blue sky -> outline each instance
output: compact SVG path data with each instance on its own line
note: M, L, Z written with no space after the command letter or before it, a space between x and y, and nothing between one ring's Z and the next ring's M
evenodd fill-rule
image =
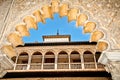
M59 35L71 35L71 40L72 42L77 41L89 41L90 37L90 33L83 33L83 28L82 26L76 27L76 21L74 21L68 22L68 20L67 16L65 16L61 18L57 12L55 15L54 13L54 18L52 19L50 18L46 19L46 24L44 24L41 22L40 22L36 25L38 25L38 30L32 29L29 30L30 34L30 36L27 36L23 37L23 41L26 43L37 42L35 41L39 42L43 42L42 36L45 35L55 35L57 34L57 30L59 30Z

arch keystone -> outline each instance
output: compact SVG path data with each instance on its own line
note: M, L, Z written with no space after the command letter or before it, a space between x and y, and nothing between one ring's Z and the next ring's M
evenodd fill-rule
M84 29L84 33L89 33L94 32L92 31L96 28L96 24L93 22L87 22L85 25Z
M94 31L92 34L91 38L91 42L96 42L102 38L103 38L104 35L103 32L96 30L98 31Z
M23 20L26 24L28 30L31 28L38 29L37 26L37 25L33 17L31 16L26 16Z
M13 58L11 57L16 56L16 53L14 49L11 45L5 45L1 48L4 53L10 58Z
M22 36L29 36L30 35L29 31L28 31L26 26L22 24L18 24L20 25L17 25L15 29L17 30L15 31L18 31L21 35Z
M12 42L12 44L14 47L20 45L24 45L23 40L22 42L22 38L19 34L15 33L12 33L8 35L7 39L11 44Z

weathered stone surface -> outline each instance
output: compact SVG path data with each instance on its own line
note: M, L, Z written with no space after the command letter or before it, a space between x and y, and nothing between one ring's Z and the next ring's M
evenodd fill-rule
M24 45L23 40L22 42L22 38L19 33L13 32L15 33L10 33L7 38L7 40L11 43L13 44L11 45L15 47L19 45Z
M5 45L2 47L2 51L10 58L13 58L11 57L16 56L16 53L14 49L11 45Z
M21 36L29 36L30 34L26 26L27 25L20 24L18 25L17 25L15 29L17 29L15 30L19 32Z
M105 65L105 68L108 73L111 73L112 76L112 80L119 80L120 78L120 57L119 59L120 55L120 51L118 50L111 50L113 51L107 52L107 51L103 53L100 57L98 61L99 62Z
M88 20L88 16L85 14L80 14L77 19L77 26L84 26L86 20L87 21Z
M13 62L4 54L2 54L1 50L0 53L0 78L1 78L8 72L6 71L13 68Z
M5 27L5 29L3 33L2 31L1 39L0 38L1 42L2 42L6 43L6 35L7 35L12 32L15 31L15 26L19 23L23 23L22 19L27 15L32 15L32 14L36 9L40 9L40 7L47 1L45 0L35 0L37 1L29 0L14 0L13 4L11 3L8 4L6 3L10 1L6 0L7 1L2 1L2 5L3 4L5 5L1 7L0 9L4 11L4 9L6 9L4 6L8 6L8 9L10 7L8 5L10 4L11 6L11 8L8 13L10 15L6 16L7 20L5 25L2 26L4 30ZM0 18L1 19L0 22L4 19L2 18ZM2 44L4 43L0 43Z
M101 42L103 41L99 42L98 41L97 47L97 51L101 52L107 49L108 48L108 44L105 42Z
M116 11L116 15L112 18L114 19L110 22L112 23L109 23L108 29L110 33L111 37L110 40L112 40L114 42L112 46L112 49L120 49L120 45L119 47L120 43L120 11L119 9L117 13Z
M33 14L35 17L37 23L40 22L44 21L42 19L41 12L38 10L37 10L33 12Z
M6 28L2 26L5 26L6 21L8 13L9 13L10 5L11 7L12 0L0 0L0 42L1 44L1 39L4 31L5 29Z
M93 22L87 22L85 25L84 29L84 33L90 33L96 28L96 24Z

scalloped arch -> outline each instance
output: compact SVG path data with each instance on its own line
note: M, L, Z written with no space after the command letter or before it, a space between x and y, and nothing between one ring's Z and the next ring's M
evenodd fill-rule
M23 18L23 23L24 21L25 25L21 24L17 25L15 29L18 34L14 33L14 32L7 36L8 40L8 42L9 42L13 45L10 45L15 47L19 45L23 45L22 37L24 36L28 36L30 35L29 33L29 29L31 28L38 29L37 23L40 22L45 23L45 19L48 18L53 18L53 14L55 13L59 13L60 17L67 16L68 16L68 20L69 22L75 20L76 20L76 25L79 26L84 26L84 33L92 33L91 40L90 38L91 42L98 42L104 35L104 33L98 30L96 31L94 31L96 27L97 24L95 22L89 21L88 22L88 18L87 14L83 13L82 12L81 14L79 9L75 7L71 8L69 8L69 4L65 3L60 3L60 1L58 0L53 0L50 2L52 3L48 5L48 4L45 5L40 9L33 11L32 16L27 16ZM103 49L100 50L104 50L108 48L107 47ZM11 56L10 54L12 54L8 52L8 56L9 54L11 58ZM104 45L108 45L107 43ZM5 44L3 47L6 46ZM13 56L15 55L14 53ZM97 47L96 49L98 49Z
M92 33L91 38L91 42L97 42L102 38L104 37L104 33L102 31L96 30Z

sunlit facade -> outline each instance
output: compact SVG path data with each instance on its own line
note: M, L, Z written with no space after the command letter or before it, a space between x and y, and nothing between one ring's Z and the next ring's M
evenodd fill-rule
M38 72L40 72L40 74L43 74L47 72L47 75L44 76L49 77L51 73L52 77L56 77L54 75L59 76L61 75L65 77L66 76L71 76L71 74L73 74L72 76L77 76L74 74L82 74L81 76L79 75L76 77L83 77L88 76L93 78L91 79L96 79L100 80L102 78L107 78L101 80L106 80L110 79L110 74L106 73L105 68L104 70L104 65L103 65L97 62L101 54L101 52L96 52L96 42L71 42L71 36L69 35L53 35L49 36L43 36L43 40L47 40L41 43L35 42L37 43L27 43L23 46L16 46L17 56L11 58L15 64L13 69L8 71L7 75L4 77L10 77L9 75L13 74L11 73L16 73L16 74L11 76L16 77L31 77L29 76L35 77L31 74ZM34 72L30 74L28 75L30 76L26 75L22 76L20 75L24 73L26 74L29 72ZM49 39L54 39L54 42L49 41ZM66 43L66 39L64 43L64 39L62 38L66 38L67 40L67 42ZM66 75L61 74L63 73L66 73ZM40 77L41 76L42 78L42 75L38 76ZM58 40L57 38L59 38L59 42ZM100 78L100 79L98 78L99 76ZM56 74L57 71L57 75ZM46 42L47 41L49 42ZM103 75L105 76L102 76Z
M120 80L120 40L119 42L120 36L120 26L119 22L120 12L120 0L1 0L0 3L0 22L1 26L0 27L0 79L3 80ZM59 28L60 32L65 35L54 35ZM83 38L82 42L75 42L77 41L82 41L77 39L81 39ZM43 34L44 35L43 40L44 40L41 44ZM70 35L73 36L70 41ZM58 19L54 17L56 15ZM74 28L76 29L74 32ZM75 35L71 35L75 33ZM35 35L38 34L38 36Z

